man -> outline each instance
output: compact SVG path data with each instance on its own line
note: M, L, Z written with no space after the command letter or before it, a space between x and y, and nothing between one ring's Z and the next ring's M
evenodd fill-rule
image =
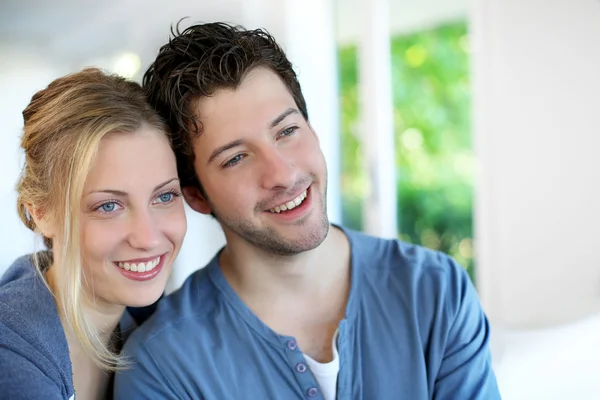
M496 399L500 397L490 361L488 323L465 271L446 255L397 241L374 238L329 224L326 212L326 164L308 117L307 108L292 66L274 39L262 30L252 31L219 23L192 26L175 34L143 77L153 103L171 126L184 195L193 210L214 216L223 228L228 243L205 268L192 275L179 290L161 302L155 315L133 335L123 350L133 363L116 377L116 398L131 399L151 398L236 399Z

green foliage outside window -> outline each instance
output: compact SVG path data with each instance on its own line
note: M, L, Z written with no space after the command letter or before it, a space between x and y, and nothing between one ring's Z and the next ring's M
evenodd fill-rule
M464 20L420 32L392 37L391 48L396 154L398 205L398 223L400 239L442 251L451 255L473 275L472 216L472 190L474 166L470 132L470 96L467 27ZM338 49L341 102L343 219L346 226L360 230L362 226L362 202L367 188L358 139L358 90L357 49L355 45L345 45Z

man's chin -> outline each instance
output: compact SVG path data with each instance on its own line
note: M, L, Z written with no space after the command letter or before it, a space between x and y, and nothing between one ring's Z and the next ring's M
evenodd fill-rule
M327 236L329 229L329 223L327 223L307 231L305 228L295 234L288 232L285 234L277 235L278 237L273 240L269 247L271 247L272 251L283 255L294 255L313 250L321 245Z
M281 255L292 255L312 250L318 247L326 238L329 230L329 223L325 213L317 217L313 215L297 224L278 224L268 220L263 222L264 225L260 226L251 224L235 223L221 219L217 212L217 217L229 242L236 237L253 245L254 246L270 253Z

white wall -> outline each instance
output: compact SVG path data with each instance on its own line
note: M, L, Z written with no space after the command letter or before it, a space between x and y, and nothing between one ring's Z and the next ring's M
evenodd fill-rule
M36 56L35 48L20 47L16 48L0 44L0 87L2 91L0 95L0 119L1 123L0 138L0 275L18 257L34 249L35 237L21 222L17 215L15 187L21 170L24 157L19 148L19 141L23 125L22 112L35 92L46 85L63 71L59 66L50 64Z
M597 249L600 238L600 159L597 152L600 147L600 4L597 0L557 1L531 0L474 0L472 34L475 147L479 165L475 218L476 222L477 280L484 305L495 326L513 328L537 328L576 320L600 312L600 260Z
M503 400L563 400L596 399L600 390L600 381L597 374L600 357L600 315L570 324L541 330L510 332L503 332L502 339L503 344L501 352L494 355L494 367L501 391ZM498 331L493 331L494 336Z

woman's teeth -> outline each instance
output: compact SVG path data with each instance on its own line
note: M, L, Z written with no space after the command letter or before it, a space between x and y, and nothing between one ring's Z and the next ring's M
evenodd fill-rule
M139 272L146 272L150 271L157 266L160 262L160 256L150 261L137 263L121 262L116 263L118 267L128 271Z
M275 207L269 210L272 213L279 213L283 211L290 210L296 207L302 203L306 198L307 196L307 191L304 191L304 192L294 199L284 204Z

